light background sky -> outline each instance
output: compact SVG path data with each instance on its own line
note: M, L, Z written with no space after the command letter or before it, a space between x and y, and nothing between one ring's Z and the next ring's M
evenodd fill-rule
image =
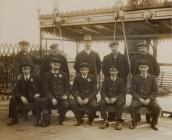
M39 34L38 13L38 9L40 9L41 13L51 13L53 8L54 8L55 0L0 0L0 43L16 43L20 40L27 40L35 44L39 43ZM58 6L61 12L76 10L89 9L105 7L110 7L114 6L117 0L59 0ZM170 40L164 40L166 41L161 41L159 42L158 51L158 61L161 62L172 63L172 41ZM103 43L101 44L93 44L93 49L97 51L101 54L101 58L105 55L110 52L109 48L107 47L108 43ZM75 49L72 47L76 45L73 43L71 44L66 44L65 48L65 52L71 55L69 56L74 58L75 54ZM126 0L122 0L125 2L126 4ZM121 51L123 50L121 47Z

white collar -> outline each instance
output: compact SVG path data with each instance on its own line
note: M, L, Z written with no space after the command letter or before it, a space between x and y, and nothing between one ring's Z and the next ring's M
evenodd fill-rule
M27 75L24 75L24 79L26 80L30 79L30 73L29 75L25 76Z
M117 77L118 76L114 77L111 76L111 80L114 81L116 81Z
M52 70L53 75L54 74L58 74L59 72L59 70L56 71Z
M141 76L142 77L146 79L148 74L147 73L144 75L140 74Z
M89 76L88 75L84 76L82 74L82 78L85 79Z
M92 50L85 50L85 53L89 55L91 51Z

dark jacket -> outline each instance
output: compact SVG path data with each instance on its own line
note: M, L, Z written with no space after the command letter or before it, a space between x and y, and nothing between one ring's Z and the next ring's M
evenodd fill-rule
M117 64L119 68L118 72L118 76L122 78L126 78L128 74L129 70L129 67L127 59L125 56L119 53L117 57ZM109 66L114 64L114 57L112 53L109 54L105 56L104 56L102 65L102 69L103 73L105 76L106 77L110 75L109 70Z
M49 55L45 55L42 59L42 62L40 70L41 76L42 76L51 70L51 66L50 65L51 59L55 57L60 59L61 60L61 64L60 71L61 71L65 73L66 73L66 74L69 79L69 70L67 60L63 55L59 54L58 54L54 56L50 55L52 54L47 54Z
M131 89L131 93L134 99L144 98L146 99L150 99L154 100L156 98L158 89L157 86L157 84L155 76L148 74L146 78L147 79L143 78L139 73L138 75L134 76L132 80Z
M132 75L137 75L139 72L138 65L138 61L143 60L147 61L148 63L149 61L149 66L148 73L153 75L158 76L160 72L160 68L156 60L153 56L148 54L147 55L143 55L139 54L138 55L132 58L131 61L131 69Z
M75 59L74 66L74 68L78 74L79 72L79 65L82 63L88 63L90 66L90 71L89 73L93 75L96 75L100 73L101 69L101 63L100 56L94 51L90 51L90 52L89 56L88 53L87 55L84 49L83 51L82 51L79 53L77 55Z
M102 99L107 98L105 97L112 98L114 97L120 100L123 100L125 96L125 87L124 80L122 78L116 77L118 78L114 81L110 79L112 78L109 76L110 77L105 77L104 81L103 82L102 88L101 89L101 93L100 91Z
M36 74L31 74L29 79L27 82L24 78L24 75L20 75L22 76L18 78L20 79L17 79L17 81L16 86L15 86L13 91L14 95L16 95L18 97L24 96L24 97L32 99L31 98L33 99L35 94L40 94L40 80L39 76L35 75Z
M71 89L68 78L67 77L65 73L60 71L59 72L59 73L55 75L57 76L55 76L51 71L46 74L45 75L43 83L43 92L44 96L51 98L49 99L55 98L60 99L63 95L67 95L69 98L70 92L71 94Z
M75 77L72 89L72 93L74 97L75 98L79 97L78 96L82 98L82 99L89 98L91 100L95 98L96 98L97 92L98 92L97 89L97 81L95 77L95 76L89 74L86 79L83 78L81 74L79 74Z

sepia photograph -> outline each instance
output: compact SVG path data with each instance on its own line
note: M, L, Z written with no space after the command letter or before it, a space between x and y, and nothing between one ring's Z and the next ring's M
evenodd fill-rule
M95 140L172 140L172 0L0 0L0 139L4 140Z

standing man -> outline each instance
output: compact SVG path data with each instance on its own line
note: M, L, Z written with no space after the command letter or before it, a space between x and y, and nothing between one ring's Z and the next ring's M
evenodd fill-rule
M81 63L79 67L80 74L76 75L76 77L75 77L72 89L72 93L74 98L75 99L71 101L71 107L77 119L77 125L79 125L83 122L82 118L85 112L79 111L79 109L77 108L84 106L88 107L89 109L88 113L89 125L93 126L94 125L94 121L93 123L96 114L97 108L98 107L97 100L96 96L98 92L97 89L97 82L96 77L90 74L89 73L89 67L88 63Z
M149 66L149 62L142 60L143 61L138 61L138 68L140 72L139 74L133 77L132 82L131 88L132 100L130 107L131 114L132 120L131 129L135 129L137 125L137 113L139 109L143 106L148 108L151 112L152 116L151 128L157 131L158 131L158 128L156 126L158 122L158 118L160 113L160 107L157 102L156 98L158 89L157 86L156 77L148 73Z
M27 107L29 103L33 103L34 104L35 112L35 117L36 117L34 125L37 126L39 125L41 109L40 111L40 96L41 98L40 89L40 80L38 76L33 74L31 74L31 66L29 63L25 63L20 66L21 72L22 73L20 77L17 80L16 86L15 87L13 91L13 95L11 99L10 98L9 111L9 117L11 118L7 125L12 125L18 123L18 107L21 106L24 108L24 112L26 115L28 111Z
M31 44L27 41L20 41L19 43L18 41L19 47L19 52L14 58L12 64L12 73L17 77L20 73L21 75L20 70L20 68L23 63L28 63L33 67L32 72L35 71L34 64L35 63L39 63L40 61L40 59L32 55L28 52L28 49L30 45Z
M44 76L43 87L43 93L45 97L41 99L41 108L43 112L43 120L42 127L45 127L50 124L50 115L49 108L54 105L54 106L57 105L59 114L59 125L63 125L64 119L65 119L65 115L69 108L69 101L68 101L71 90L68 78L65 73L60 71L61 60L57 58L51 58L50 64L51 68L51 70Z
M148 46L144 41L140 41L137 45L138 55L132 58L131 61L131 72L133 76L137 75L139 73L138 64L139 66L138 62L143 60L149 62L149 66L148 73L155 76L155 77L159 77L158 76L160 72L160 68L156 59L151 55L150 56ZM146 114L146 120L147 122L151 122L150 115ZM138 115L138 119L140 122L141 118L140 114L138 114Z
M122 124L121 122L122 118L122 114L124 102L125 93L125 87L124 80L116 75L118 75L118 67L115 65L113 65L109 67L110 76L106 77L105 78L102 86L101 93L101 98L102 96L100 103L99 102L100 106L101 117L102 117L104 121L100 128L103 129L109 126L106 109L107 106L114 106L116 111L116 121L117 119L116 128L117 130L121 130L122 128Z
M109 67L112 65L116 65L118 68L118 76L124 80L125 84L126 85L128 73L129 71L129 65L127 59L124 55L119 52L119 42L115 41L114 41L110 43L109 46L111 50L111 53L105 56L104 55L102 66L102 70L105 77L106 77L110 76ZM115 119L115 114L113 113L109 113L108 120L110 121L114 121Z
M92 50L91 51L92 37L89 35L85 35L84 38L84 50L77 54L76 59L75 57L74 68L78 74L80 72L79 69L80 64L83 63L88 63L90 67L89 73L96 76L100 73L101 69L101 62L100 57L98 53Z
M46 55L42 58L42 62L40 70L41 76L45 76L43 75L45 74L51 70L51 66L50 65L51 59L56 57L56 58L60 59L61 63L60 67L60 71L64 72L64 74L65 72L69 80L69 70L67 60L63 55L59 53L59 45L57 44L53 44L50 46L50 50L48 55Z
M143 60L147 61L149 62L149 66L148 73L153 75L157 77L158 77L158 76L160 72L160 68L156 59L151 55L149 53L148 45L143 41L139 42L137 45L138 55L132 58L131 61L131 69L132 75L137 75L139 73L138 64L139 66L138 61Z

